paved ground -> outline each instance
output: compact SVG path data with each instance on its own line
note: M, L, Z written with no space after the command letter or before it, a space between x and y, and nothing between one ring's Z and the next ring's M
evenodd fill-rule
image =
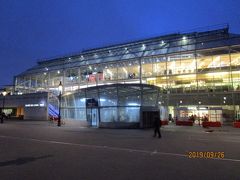
M162 139L152 138L153 130L100 129L65 126L59 127L44 121L5 121L5 123L0 125L0 179L3 180L49 180L74 179L83 180L107 179L116 180L132 180L139 179L143 180L176 179L225 179L229 180L240 179L240 129L235 129L231 127L216 128L211 131L206 132L203 128L197 126L193 127L183 127L170 125L162 128ZM225 158L189 158L189 152L224 152Z

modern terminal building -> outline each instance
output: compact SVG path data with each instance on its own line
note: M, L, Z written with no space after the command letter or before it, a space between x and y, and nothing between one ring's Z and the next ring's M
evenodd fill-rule
M26 112L35 112L28 109L35 108L45 108L44 117L57 116L59 112L59 92L58 88L60 81L63 87L60 105L61 117L66 122L74 122L86 125L101 127L150 127L153 116L159 116L164 120L178 119L179 120L187 120L192 114L199 120L207 117L209 121L219 121L223 123L231 122L239 118L240 114L240 35L230 33L227 26L220 29L187 33L176 33L129 43L94 49L87 50L77 54L38 62L37 65L16 76L14 80L15 84L15 93L15 97L42 95L35 103L27 102L15 108L23 108L22 115Z

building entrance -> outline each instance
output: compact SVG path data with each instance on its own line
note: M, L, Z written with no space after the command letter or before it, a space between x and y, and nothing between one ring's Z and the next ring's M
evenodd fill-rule
M153 127L154 118L157 117L161 116L159 115L159 111L142 111L142 122L140 126L142 127L140 128L149 128Z
M98 108L87 108L87 121L88 121L90 126L93 127L98 127L99 125L99 119Z

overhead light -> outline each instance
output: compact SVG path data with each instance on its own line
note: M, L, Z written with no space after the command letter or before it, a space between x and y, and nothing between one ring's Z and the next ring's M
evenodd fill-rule
M139 106L139 104L135 103L128 103L128 106Z
M183 35L182 40L186 40L187 38L188 37L184 36Z
M164 44L164 41L162 39L161 44Z

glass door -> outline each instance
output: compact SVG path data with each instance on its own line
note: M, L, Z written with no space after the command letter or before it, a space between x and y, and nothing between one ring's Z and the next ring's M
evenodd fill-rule
M99 125L99 119L98 108L87 108L87 121L88 121L90 126L93 127L98 127Z

